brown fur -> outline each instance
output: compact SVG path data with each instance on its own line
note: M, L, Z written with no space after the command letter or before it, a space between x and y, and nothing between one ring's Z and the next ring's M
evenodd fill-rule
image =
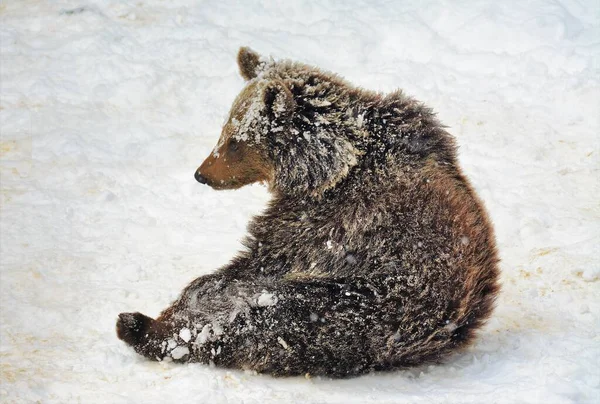
M356 88L336 76L299 63L266 61L246 47L238 53L239 70L248 83L234 103L216 148L195 173L198 180L216 189L229 189L264 180L274 196L265 212L251 221L244 251L216 273L193 280L177 300L155 320L138 313L121 313L116 334L142 355L157 360L194 361L279 375L316 374L345 377L376 370L389 370L441 360L472 343L476 332L490 315L499 289L496 245L491 224L481 202L458 166L454 141L428 108L399 91L384 95Z
M218 151L219 157L212 154L206 159L198 169L197 173L205 177L208 185L216 189L236 189L248 184L256 182L269 182L272 178L273 167L256 152L249 147L246 142L241 141L237 141L228 137L226 141Z

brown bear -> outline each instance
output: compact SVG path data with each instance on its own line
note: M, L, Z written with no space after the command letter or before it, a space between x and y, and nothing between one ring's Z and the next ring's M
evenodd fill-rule
M499 289L496 247L492 227L480 200L458 166L455 142L429 108L398 91L385 95L354 87L337 76L300 63L267 60L245 47L238 53L239 70L248 83L234 102L217 146L195 173L196 180L217 189L233 189L259 181L267 184L273 197L265 212L251 221L244 249L229 264L214 273L194 280L174 303L155 320L140 313L121 313L117 323L117 336L149 359L202 363L280 375L310 374L344 377L435 362L468 345L491 312Z

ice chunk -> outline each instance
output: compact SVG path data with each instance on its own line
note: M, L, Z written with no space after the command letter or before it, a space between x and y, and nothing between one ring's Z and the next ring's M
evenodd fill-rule
M214 322L213 324L212 322L212 329L213 333L215 336L219 336L223 334L224 331L222 327L219 323Z
M182 328L179 333L179 337L186 343L190 341L191 337L191 331L187 328Z
M263 293L257 298L257 302L258 306L263 307L272 306L276 304L278 300L277 296L274 294L263 291Z
M171 353L171 357L176 360L183 358L184 356L189 354L190 352L188 348L183 346L177 346Z
M196 344L201 345L205 343L208 339L210 335L211 324L206 324L198 334L195 341Z

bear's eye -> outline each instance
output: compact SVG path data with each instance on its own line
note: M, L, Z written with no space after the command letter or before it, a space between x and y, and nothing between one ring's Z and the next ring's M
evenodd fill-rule
M234 139L230 140L228 147L230 151L235 152L239 149L239 142Z

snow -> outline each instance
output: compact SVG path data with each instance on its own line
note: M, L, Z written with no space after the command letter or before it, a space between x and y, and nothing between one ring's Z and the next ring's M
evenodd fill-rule
M184 327L184 328L181 329L179 333L179 337L186 343L190 341L192 335L190 329Z
M278 337L277 340L280 345L285 349L289 349L289 347L287 343L282 337Z
M324 403L479 403L483 402L558 403L600 403L600 170L600 2L590 0L362 2L180 1L27 1L0 3L0 186L0 402L161 403L165 402ZM399 87L433 107L460 143L460 160L495 222L503 274L503 290L494 316L473 346L445 364L344 380L304 377L283 379L207 366L145 361L116 338L114 326L118 312L139 311L154 317L170 304L189 281L226 263L239 247L249 218L263 209L269 196L259 184L233 192L218 192L194 182L194 171L213 149L231 104L243 85L235 64L236 51L244 44L274 58L291 58L335 71L359 86L387 92ZM200 325L196 342L206 341L219 325ZM180 347L172 346L171 356L186 355Z
M201 345L205 343L209 340L211 328L211 324L207 324L203 326L201 331L197 336L195 343Z
M183 358L184 356L189 354L190 352L188 348L183 346L178 346L172 350L170 354L173 359L177 360Z
M257 305L260 307L264 307L273 306L277 304L278 300L277 296L275 294L264 291L257 298Z

